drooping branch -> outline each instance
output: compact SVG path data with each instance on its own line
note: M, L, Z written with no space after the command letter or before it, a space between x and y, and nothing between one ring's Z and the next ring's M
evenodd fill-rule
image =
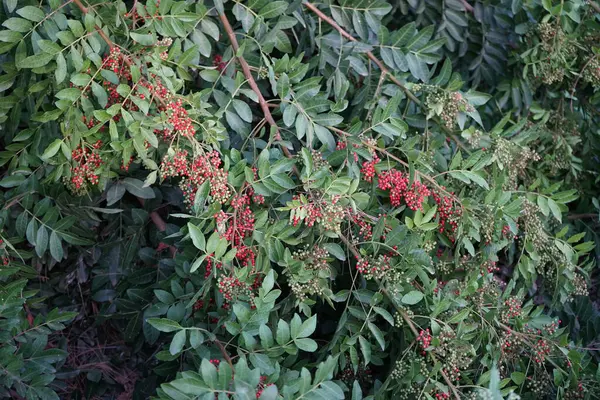
M421 103L414 93L398 80L385 66L382 61L377 58L372 52L368 51L366 54L369 59L375 63L385 76L386 76L404 92L406 96L418 106L422 107ZM359 41L341 27L331 18L326 15L313 4L305 0L303 4L309 9L316 14L318 18L326 22L341 34L345 38L353 42L357 42ZM462 143L457 136L453 134L449 128L442 124L439 124L442 128L457 144L463 150L468 153L471 153Z
M419 336L419 333L411 319L404 310L397 306L393 298L387 290L383 286L379 280L376 281L382 292L389 300L391 304L401 316L415 336ZM339 234L341 241L345 244L348 249L357 259L361 257L359 252L345 235ZM440 373L457 400L460 400L460 396L455 386L452 382L449 377L444 371L440 369ZM438 361L434 354L428 353L434 363L436 365Z

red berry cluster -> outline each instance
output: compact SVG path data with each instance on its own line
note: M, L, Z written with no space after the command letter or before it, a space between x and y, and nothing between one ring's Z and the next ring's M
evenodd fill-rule
M435 399L438 400L445 399L449 399L450 397L449 393L443 392L439 392L435 394Z
M336 145L336 150L343 150L347 148L347 142L345 141L338 141Z
M500 269L495 261L487 260L482 263L480 271L481 276L485 276L487 271L487 274L491 273L495 273L500 271Z
M266 380L267 382L268 377L266 376L261 376L260 379L260 381L257 387L256 396L257 400L261 396L265 388L274 385L273 383L267 384L265 385Z
M213 64L217 69L220 72L224 71L227 66L227 63L223 61L222 55L216 54L213 59Z
M533 358L535 362L539 364L543 364L547 356L550 355L551 351L551 347L549 343L546 339L539 339L537 342L537 346L535 347L534 354Z
M372 236L372 226L370 222L364 218L362 218L359 214L354 212L350 206L347 211L348 215L350 215L352 221L359 229L359 235L366 241L371 240Z
M431 192L427 187L427 186L415 180L409 188L409 176L401 171L395 170L388 170L380 174L378 185L381 190L390 190L390 201L393 207L399 207L403 198L408 208L415 211L419 209L423 209L422 205L426 197L430 196Z
M210 359L209 362L217 367L218 367L221 361L218 359Z
M520 337L512 331L507 331L503 336L501 340L500 345L501 349L505 356L511 356L519 354L521 350L520 349L523 343Z
M236 258L244 266L250 265L255 266L255 252L244 244L244 239L252 235L254 228L254 214L249 206L254 193L252 188L248 187L245 193L233 197L230 204L233 208L233 213L226 213L222 210L215 214L216 225L216 229L220 236L230 242L233 247L237 248Z
M218 270L222 269L222 263L218 262L214 263L213 259L214 253L212 253L208 255L206 259L207 263L206 264L204 278L206 279L210 277L211 274L212 276L213 270L213 263L215 268Z
M85 145L80 145L71 153L72 159L75 163L75 166L71 166L71 178L68 184L74 193L84 193L89 185L97 185L99 181L98 170L104 162L103 161L98 151L102 145L102 141L98 140L97 142L90 146L91 148L86 147Z
M356 267L357 271L363 275L367 279L382 279L391 268L389 255L380 255L375 261L371 262L366 258L362 258L356 257L357 261Z
M308 203L294 210L294 215L292 218L292 225L297 226L303 220L307 226L310 227L314 226L315 223L320 221L323 216L322 210L320 205L316 203ZM300 196L294 196L292 200L296 201L301 199Z
M509 238L517 239L519 237L516 235L512 235L512 233L510 229L510 226L506 225L504 225L501 233L502 237Z
M367 161L363 162L361 170L361 173L364 177L365 181L370 182L372 182L373 177L376 175L375 165L380 161L379 157L375 154L373 154L373 157L371 161Z
M365 274L369 272L371 268L369 261L367 258L360 258L356 256L357 261L356 266L357 271L362 274Z
M515 296L511 296L511 297L504 301L505 309L502 314L501 318L504 323L508 323L511 318L518 318L521 314L521 300Z
M226 302L230 303L235 301L239 296L245 295L251 297L252 294L247 284L241 281L235 277L221 276L218 281L218 285L219 291L223 296Z
M431 344L432 340L432 336L430 331L428 327L427 329L423 330L420 331L418 336L417 336L416 340L420 345L423 350L423 354L425 353L425 349L427 349Z
M183 106L183 102L179 99L174 101L169 102L166 106L166 110L168 117L168 121L172 128L172 132L176 134L180 134L191 137L195 135L195 129L193 126L192 119L188 116L188 112Z
M462 214L462 210L459 205L457 205L453 197L440 195L433 191L433 198L437 205L437 215L439 218L439 230L441 234L446 230L449 234L453 234L458 227L458 222ZM446 189L443 186L442 189Z
M231 193L227 181L228 173L221 168L220 169L221 161L219 154L215 151L203 156L197 156L192 161L188 161L188 155L187 151L177 151L173 156L165 155L161 164L161 176L164 180L169 177L181 177L185 178L180 182L180 188L182 189L186 203L190 205L194 203L197 190L205 181L209 181L211 189L211 195L216 202L223 203L228 201Z

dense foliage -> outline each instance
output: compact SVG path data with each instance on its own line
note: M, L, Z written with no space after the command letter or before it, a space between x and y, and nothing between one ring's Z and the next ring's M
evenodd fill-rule
M320 4L297 0L198 1L3 0L0 15L0 257L0 398L212 399L590 399L600 397L596 269L599 204L600 6L578 0L476 0L326 0Z

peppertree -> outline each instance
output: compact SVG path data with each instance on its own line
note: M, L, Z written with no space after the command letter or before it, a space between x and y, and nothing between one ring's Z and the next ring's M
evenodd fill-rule
M595 398L600 387L595 333L600 329L596 310L595 265L598 210L598 50L600 7L595 3L427 1L340 0L317 3L306 1L173 1L5 0L2 6L0 100L0 257L0 397L42 399L81 397L186 399L503 398Z

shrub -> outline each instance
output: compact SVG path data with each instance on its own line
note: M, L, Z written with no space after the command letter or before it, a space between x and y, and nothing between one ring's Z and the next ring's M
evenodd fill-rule
M0 38L2 59L0 117L2 122L0 244L3 266L0 270L0 396L14 398L308 399L415 398L596 398L600 378L595 343L599 322L591 293L595 263L595 241L599 206L596 190L598 159L598 41L600 8L595 3L449 2L399 2L343 0L318 4L305 1L189 2L167 0L98 2L4 0Z

